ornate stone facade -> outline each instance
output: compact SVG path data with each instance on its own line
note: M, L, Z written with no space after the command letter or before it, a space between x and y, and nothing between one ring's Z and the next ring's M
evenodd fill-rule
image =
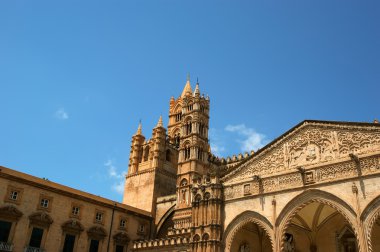
M302 122L258 151L225 158L217 157L213 155L208 144L208 125L209 97L201 97L198 82L193 93L188 79L181 97L170 100L168 133L165 146L174 146L171 150L178 159L173 166L177 178L175 184L175 194L163 194L153 199L156 204L152 212L156 219L156 227L151 240L134 242L134 251L256 251L366 251L380 251L380 190L380 126L377 122L365 123L314 121L310 120ZM131 156L131 160L136 159L138 155L135 151ZM131 192L126 185L125 198ZM166 152L167 147L160 150L161 156Z

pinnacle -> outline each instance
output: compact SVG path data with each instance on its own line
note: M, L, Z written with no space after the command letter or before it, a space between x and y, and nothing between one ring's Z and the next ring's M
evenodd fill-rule
M184 88L181 96L182 98L186 96L188 93L192 94L192 90L190 82L190 79L188 75L187 81Z
M160 127L164 127L163 126L162 116L160 116L159 120L156 126L156 128Z
M141 135L142 133L142 125L140 120L136 134L137 135Z
M197 81L194 93L194 96L200 96L199 84Z

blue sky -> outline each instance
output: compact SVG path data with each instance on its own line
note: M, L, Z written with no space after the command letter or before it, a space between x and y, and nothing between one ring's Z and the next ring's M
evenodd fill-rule
M379 117L380 69L380 1L219 1L92 1L0 1L0 141L0 165L41 177L98 195L120 201L123 176L127 169L131 137L142 119L144 136L149 137L161 113L166 125L170 97L180 95L186 80L186 74L190 73L193 86L199 76L201 92L209 95L211 100L210 138L213 149L219 156L227 156L247 150L261 147L303 120L308 119L371 122Z

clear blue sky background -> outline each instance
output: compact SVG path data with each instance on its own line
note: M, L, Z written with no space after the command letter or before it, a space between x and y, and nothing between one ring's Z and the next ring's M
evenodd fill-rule
M147 138L162 113L166 125L170 96L178 97L184 87L187 72L191 73L192 85L199 76L201 91L210 96L211 102L210 136L213 149L221 157L261 147L304 119L309 119L370 122L379 117L380 69L380 1L235 1L93 1L38 1L0 1L0 161L1 165L119 201L123 174L127 169L131 137L136 130L139 119L143 121L143 132Z

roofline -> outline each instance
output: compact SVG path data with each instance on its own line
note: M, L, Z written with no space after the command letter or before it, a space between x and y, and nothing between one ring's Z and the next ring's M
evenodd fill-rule
M306 119L297 124L270 142L262 148L258 150L252 155L251 155L236 166L233 170L235 170L243 164L250 160L254 158L259 154L263 152L269 148L277 142L295 130L303 125L311 123L319 123L329 125L334 125L339 124L355 126L364 126L379 127L380 129L380 123L359 122L339 121L316 120L314 120ZM223 177L228 176L231 174L232 170L231 171L224 175Z
M145 218L152 219L152 214L149 212L115 201L102 197L76 189L54 182L47 180L42 179L35 176L20 172L0 165L0 177L32 186L43 189L48 191L66 196L72 198L85 201L105 207L111 208L119 211L126 212L129 214L136 215Z
M302 121L278 137L273 140L262 148L257 151L252 157L256 156L255 155L260 153L271 146L276 142L282 138L289 134L298 128L305 124L312 123L318 123L330 125L339 124L349 125L358 126L370 126L379 127L380 129L380 123L357 122L340 121L336 121L316 120L311 120L307 119Z

